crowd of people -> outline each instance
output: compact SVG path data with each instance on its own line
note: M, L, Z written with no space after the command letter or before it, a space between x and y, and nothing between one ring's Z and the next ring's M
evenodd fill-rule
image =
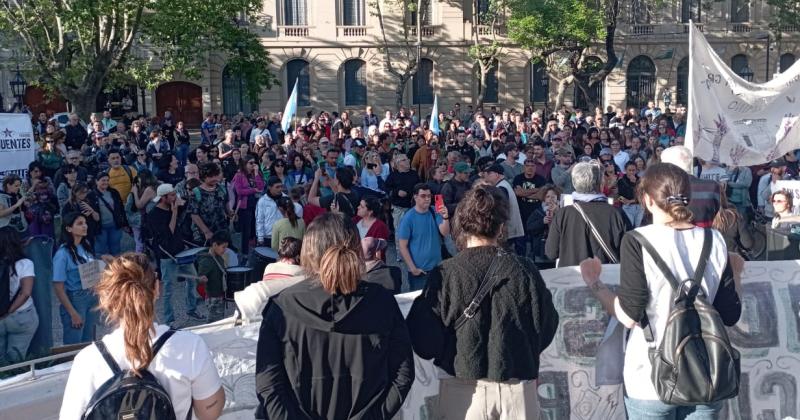
M30 297L31 269L19 248L27 236L47 236L59 241L53 260L53 289L59 302L64 344L92 342L98 322L117 328L101 340L122 369L180 372L179 378L154 373L172 395L177 419L194 410L196 418L216 418L225 398L207 349L195 335L178 331L155 355L148 346L176 324L172 293L180 293L188 316L207 323L223 319L225 303L234 294L239 315L247 321L263 317L257 352L256 392L261 404L257 414L269 418L391 418L399 409L415 377L412 353L433 360L442 371L440 397L444 418L538 418L536 382L539 356L554 338L559 319L539 268L580 265L585 279L604 307L634 331L629 344L640 351L625 363L628 414L650 411L657 396L641 371L650 369L640 326L644 318L661 327L670 307L647 281L655 268L642 265L642 249L628 235L634 228L655 243L676 243L671 254L662 255L679 278L692 277L706 228L714 227L712 256L701 285L728 325L737 321L741 310L735 280L739 259L727 252L748 250L747 228L755 217L774 217L775 223L793 221L791 192L771 193L771 183L798 176L798 161L793 153L762 167L727 167L694 159L683 145L686 107L664 112L651 103L642 110L561 110L545 116L529 107L523 110L461 109L460 103L438 116L442 132L436 133L410 109L386 112L381 120L368 106L356 121L346 112L310 112L287 134L280 129L280 114L206 115L198 139L171 116L120 120L96 113L85 128L76 114L63 129L42 114L33 124L40 143L25 180L10 174L3 179L0 197L0 256L12 268L9 315L0 319L0 364L21 360L38 321ZM80 418L93 394L113 373L92 345L75 358L61 418ZM228 269L252 261L264 247L277 256L255 283L236 291L226 277ZM622 263L621 287L612 292L600 282L600 263ZM79 267L97 260L107 264L97 287L85 288ZM405 321L392 294L422 290ZM722 406L715 402L694 411L712 417ZM134 253L122 253L125 235L133 237ZM664 403L662 419L679 409Z

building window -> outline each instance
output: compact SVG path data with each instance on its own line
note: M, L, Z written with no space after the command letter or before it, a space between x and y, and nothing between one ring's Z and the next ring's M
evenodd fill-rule
M366 24L365 0L340 0L342 14L341 21L342 26L365 26Z
M366 68L366 63L362 60L356 59L345 62L344 67L344 79L345 101L345 106L363 105L367 105L367 91Z
M536 62L531 64L530 69L530 101L534 103L540 102L539 103L548 101L549 79L546 68L541 62Z
M604 65L602 60L598 57L594 56L589 56L584 61L583 66L583 70L589 73L596 73L600 71ZM588 108L588 101L583 92L575 82L574 91L574 100L575 106L585 110ZM590 88L596 99L598 105L602 105L603 101L604 87L604 82L601 82L594 85L594 87Z
M733 23L742 23L749 22L750 18L750 7L749 0L731 0L731 4L730 21Z
M432 80L433 68L433 61L424 57L420 62L419 68L412 79L413 103L416 104L432 104L434 99Z
M283 18L283 25L288 26L307 26L308 19L307 18L307 5L306 0L282 0L283 12L282 14Z
M681 23L689 23L691 19L695 23L699 23L701 18L701 0L682 0L681 17Z
M781 74L782 73L789 69L793 65L797 58L792 54L790 53L786 53L780 56L779 70Z
M297 100L298 106L310 106L310 85L309 66L308 62L302 59L296 59L289 61L286 65L286 76L287 98L290 96L294 88L295 82L298 82L298 91Z
M639 109L646 107L648 101L654 100L656 73L655 66L652 60L648 56L640 55L633 59L630 63L628 67L626 79L626 98L627 106Z
M245 80L241 75L231 70L227 65L222 72L222 87L223 109L224 114L229 115L235 115L242 111L245 114L249 114L258 109L257 103L250 100L247 96L247 92Z
M746 55L742 54L738 54L731 58L731 64L730 68L740 77L748 82L752 82L754 75L752 70L749 66L748 59Z
M433 17L433 0L423 0L423 10L421 26L428 26L432 25ZM409 11L407 15L408 19L408 26L417 26L417 11ZM414 0L414 4L416 5L418 1Z
M486 91L483 97L483 103L498 103L498 98L499 84L497 72L498 68L498 62L495 61L486 76ZM475 79L478 83L478 95L482 92L483 87L480 82L480 67L476 65L476 70L477 74Z
M688 90L689 66L689 62L688 57L684 57L680 62L677 68L677 84L676 88L677 92L677 103L685 106L688 105Z

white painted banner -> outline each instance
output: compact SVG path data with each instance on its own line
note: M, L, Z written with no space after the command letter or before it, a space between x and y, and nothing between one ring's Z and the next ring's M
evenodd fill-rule
M28 165L35 160L35 148L33 130L30 117L27 113L21 114L0 113L0 181L8 174L16 174L23 177L27 174Z
M743 311L739 323L728 330L733 344L741 353L742 378L739 396L725 402L720 420L747 420L788 419L800 417L800 278L800 261L747 262L743 278ZM621 385L595 385L595 376L597 348L609 319L583 281L576 266L542 271L543 280L553 294L553 300L560 316L559 327L552 343L540 357L539 399L544 420L625 420ZM260 321L236 327L230 318L213 324L190 329L201 335L212 352L226 395L225 420L251 419L258 402L255 395L255 363ZM26 374L0 382L0 420L56 418L66 380L67 367L60 365L38 373L36 380L26 380ZM432 362L415 356L415 381L396 419L409 420L432 420L438 418L438 373ZM619 280L619 265L604 265L602 280L613 287ZM403 314L407 313L418 292L396 296Z
M800 148L800 63L796 63L784 72L766 83L757 84L741 79L717 54L708 43L703 34L690 23L689 90L689 102L685 145L694 148L694 156L705 160L739 166L750 166L769 162L792 150Z

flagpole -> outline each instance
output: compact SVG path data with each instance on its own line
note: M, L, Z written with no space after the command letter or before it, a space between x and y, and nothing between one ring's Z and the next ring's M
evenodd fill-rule
M695 121L694 112L696 111L693 106L694 76L693 77L694 67L694 54L693 49L694 45L695 27L693 20L689 20L689 71L687 91L687 96L688 102L687 106L688 114L687 112L686 129L684 146L688 148L693 158L694 152L695 135L693 128Z

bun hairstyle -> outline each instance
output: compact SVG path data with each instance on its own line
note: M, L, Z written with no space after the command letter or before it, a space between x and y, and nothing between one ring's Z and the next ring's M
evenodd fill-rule
M509 203L504 192L497 187L484 184L478 184L467 192L456 208L453 227L457 245L461 249L465 248L467 238L471 236L489 239L499 239L504 232L503 227L509 217Z
M667 212L675 223L692 222L694 216L687 206L690 201L691 194L690 177L686 172L677 166L670 163L655 163L647 168L639 186L639 193L640 197L646 194L655 202L656 206Z
M107 320L116 325L124 325L124 336L125 354L131 365L131 370L140 377L140 370L147 368L153 358L151 339L154 334L156 287L157 276L147 257L140 253L127 252L115 258L105 269L95 291L99 299L99 307L105 314Z

